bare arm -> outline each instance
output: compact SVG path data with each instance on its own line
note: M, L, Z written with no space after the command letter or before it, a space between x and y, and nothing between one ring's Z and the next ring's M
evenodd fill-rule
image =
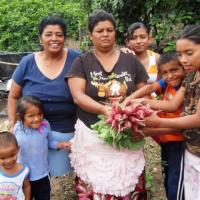
M156 53L155 52L156 61L157 65L160 58L160 54Z
M12 79L12 83L9 93L7 106L8 112L8 116L10 131L12 132L13 127L16 121L16 111L17 113L16 108L17 100L20 98L21 94L21 90L22 90L21 86L20 86L13 80Z
M163 128L161 127L170 128L184 129L191 128L200 128L200 102L199 100L197 107L197 112L194 114L186 116L175 118L168 119L166 118L160 118L155 114L145 119L146 120L145 123L147 127L158 127Z
M23 191L25 196L25 200L30 200L31 198L31 186L29 181L27 177L24 181L23 186Z
M142 82L141 82L137 84L136 85L137 90L145 86L147 83L146 81Z
M149 84L142 87L141 87L133 93L128 97L127 98L131 100L132 99L139 98L149 95L154 92L156 92L160 90L160 86L156 81L155 83Z
M143 132L145 136L151 136L162 135L176 133L180 132L180 129L168 128L146 128L146 127L142 129L142 133Z
M132 100L134 102L142 103L148 105L150 105L151 108L155 110L162 110L168 112L174 112L178 110L181 106L182 105L184 100L185 88L183 87L181 87L177 92L173 98L172 100L156 100L144 99L144 98Z
M125 99L123 102L124 106L125 105L129 102L131 102L131 100L135 98L140 98L137 96L140 96L140 93L144 94L143 93L143 87L144 88L148 85L147 84L146 82L142 82L136 85L137 90L127 97ZM142 90L142 92L138 92L137 94L138 89L139 90ZM146 92L146 89L144 89L145 90Z
M108 115L108 112L105 106L97 102L87 95L85 94L86 84L86 80L82 78L77 77L73 77L68 79L68 84L73 97L74 102L81 108L86 111L93 113L99 114Z
M151 100L149 101L150 105L151 108L157 110L161 110L169 112L174 112L178 110L181 106L182 105L184 100L185 88L183 87L181 87L177 92L173 98L172 100L165 100L161 101L157 100Z

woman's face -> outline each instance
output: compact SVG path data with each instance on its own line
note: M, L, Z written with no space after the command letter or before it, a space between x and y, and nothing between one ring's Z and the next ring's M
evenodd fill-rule
M176 49L179 59L180 62L184 68L186 73L195 71L200 70L200 44L197 44L190 40L186 39L178 39L176 43Z
M115 35L116 35L114 26L113 25L110 21L106 20L107 21L102 21L96 24L92 32L91 34L90 32L90 39L92 40L93 44L96 49L100 49L104 51L105 50L113 48L113 47L115 43Z
M64 36L63 31L59 25L47 25L44 29L42 35L40 36L40 40L42 47L43 45L44 51L46 51L52 53L57 53L61 52L64 46L65 41L65 37Z
M132 50L137 54L139 54L145 52L150 44L151 44L152 40L150 36L148 34L145 28L140 28L136 29L132 34L132 38L127 42L128 47Z

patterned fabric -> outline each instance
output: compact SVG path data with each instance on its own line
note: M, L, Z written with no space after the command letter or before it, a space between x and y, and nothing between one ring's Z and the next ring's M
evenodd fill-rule
M136 151L125 149L118 150L112 147L107 144L102 140L98 138L97 134L92 130L88 128L82 121L78 120L75 126L75 135L72 141L72 145L70 157L71 159L71 164L74 168L77 175L79 177L86 183L89 183L94 191L98 193L111 194L117 196L124 196L135 190L136 185L138 182L138 180L144 169L145 162L143 148Z
M11 176L6 175L4 172L0 171L0 200L25 200L25 197L23 191L23 186L24 180L28 177L29 171L27 167L23 167L20 171L15 174Z
M194 72L187 75L183 83L183 85L185 88L185 93L184 108L185 108L184 112L184 116L190 115L196 113L197 105L199 101L200 95L200 72L198 71L196 72ZM196 128L194 129L186 129L184 132L184 133L186 137L186 142L187 148L191 153L196 155L200 157L200 128Z
M76 188L78 195L78 200L145 200L147 199L147 195L145 189L145 177L144 173L140 176L138 184L137 183L135 191L132 192L123 197L118 197L111 195L108 194L106 195L98 193L96 193L92 190L91 186L85 183L78 177L77 176L76 183Z
M200 185L200 158L192 154L188 151L186 149L185 154L185 159L184 176L184 184L185 196L185 200L199 200L200 198L200 189L199 191Z

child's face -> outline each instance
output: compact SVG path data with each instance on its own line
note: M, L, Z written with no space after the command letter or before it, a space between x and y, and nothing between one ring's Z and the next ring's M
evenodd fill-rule
M42 114L40 109L37 107L33 105L30 105L30 103L27 107L26 114L25 112L24 119L24 124L25 126L30 128L37 129L41 126L41 123L43 119L43 114Z
M160 66L160 72L162 76L162 77L166 82L168 84L172 87L176 87L181 85L182 81L184 78L185 73L184 72L182 65L181 67L180 64L176 61L170 61L170 62L163 64Z
M0 166L3 167L3 168L9 170L7 169L11 169L16 166L17 160L18 148L15 144L11 144L6 147L1 148L0 146Z
M143 53L143 52L147 50L148 46L150 45L152 40L149 36L147 32L144 28L139 28L135 30L132 35L132 39L131 39L127 42L127 46L137 54Z
M184 68L186 73L195 71L200 70L200 44L197 44L190 40L186 39L178 39L176 43L176 50L178 54L180 63L181 63Z

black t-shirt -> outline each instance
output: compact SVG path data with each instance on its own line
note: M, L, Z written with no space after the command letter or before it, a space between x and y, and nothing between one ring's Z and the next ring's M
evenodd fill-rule
M126 91L126 96L130 95L130 94L136 90L136 84L143 82L148 80L148 76L146 71L144 67L136 58L136 57L131 54L126 54L121 51L117 61L112 71L106 72L103 67L92 52L88 52L77 57L74 61L66 77L80 77L86 80L86 94L96 101L99 102L106 101L107 97L104 91L101 89L113 82L120 83L126 86L127 90ZM88 127L92 124L98 121L97 114L91 113L85 111L79 107L77 111L78 118L84 122ZM117 83L116 86L117 89Z

